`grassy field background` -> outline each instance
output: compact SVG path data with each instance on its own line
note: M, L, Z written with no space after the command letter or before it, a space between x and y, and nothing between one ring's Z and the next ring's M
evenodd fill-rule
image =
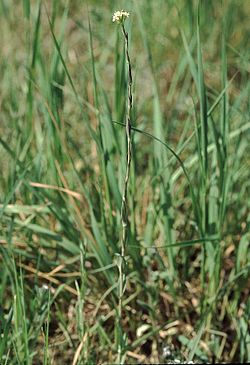
M250 4L248 0L195 1L189 0L127 0L78 1L0 0L1 85L0 92L1 118L0 133L0 364L57 364L166 363L173 360L205 362L250 362L249 235L250 128L249 31ZM129 225L125 259L120 256L121 221L120 217L121 201L126 165L126 141L124 125L127 107L127 65L121 26L112 23L112 12L122 9L129 11L131 15L125 24L128 35L133 78L132 142L133 146L128 198ZM120 260L122 259L125 290L122 297L122 317L118 309Z

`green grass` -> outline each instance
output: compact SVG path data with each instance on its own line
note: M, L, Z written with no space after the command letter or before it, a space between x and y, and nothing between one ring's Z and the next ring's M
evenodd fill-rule
M118 1L28 1L0 0L1 62L0 179L0 364L102 364L119 363L156 363L169 361L163 355L168 345L174 358L202 362L250 362L250 317L249 190L250 100L248 28L249 2L245 0L199 1L192 0ZM125 129L128 106L128 73L123 35L119 26L112 23L112 13L120 8L132 13L125 24L129 37L129 51L133 73L132 146L132 158L127 198L128 227L125 255L121 251L121 207L126 169L127 144Z

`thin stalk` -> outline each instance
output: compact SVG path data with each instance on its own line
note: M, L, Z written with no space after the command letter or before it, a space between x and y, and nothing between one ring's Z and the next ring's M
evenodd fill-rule
M131 123L132 101L132 75L130 58L128 48L128 34L125 29L122 23L122 30L125 40L125 46L126 56L128 68L128 103L126 123L125 127L126 127L127 150L126 163L126 172L124 182L123 192L122 197L121 212L122 228L121 251L121 256L124 258L127 239L128 225L128 215L127 200L130 171L132 156L132 151L131 128Z
M120 333L120 338L118 350L118 362L122 363L124 355L124 341L122 327L123 294L125 290L126 284L126 274L125 269L126 263L125 258L126 252L126 248L128 236L128 195L130 172L132 156L132 150L131 127L131 117L133 100L132 95L132 81L133 83L131 65L129 53L129 45L128 34L125 29L123 22L121 25L124 38L128 75L128 94L127 111L126 122L125 126L126 132L127 149L126 158L126 171L124 181L123 191L122 195L121 212L121 223L122 227L121 242L121 247L120 258L118 267L119 273L119 295L118 310Z

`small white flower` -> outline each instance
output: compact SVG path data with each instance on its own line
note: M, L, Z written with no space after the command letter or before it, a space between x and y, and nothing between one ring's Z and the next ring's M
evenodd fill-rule
M128 18L130 14L128 14L130 13L123 10L119 11L114 12L112 19L113 22L119 23L123 23L126 18Z

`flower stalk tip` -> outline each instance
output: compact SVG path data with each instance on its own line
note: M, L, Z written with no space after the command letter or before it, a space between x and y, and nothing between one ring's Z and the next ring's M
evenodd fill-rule
M119 24L125 23L124 22L130 15L130 13L126 11L122 10L120 11L115 11L112 18L112 21Z

